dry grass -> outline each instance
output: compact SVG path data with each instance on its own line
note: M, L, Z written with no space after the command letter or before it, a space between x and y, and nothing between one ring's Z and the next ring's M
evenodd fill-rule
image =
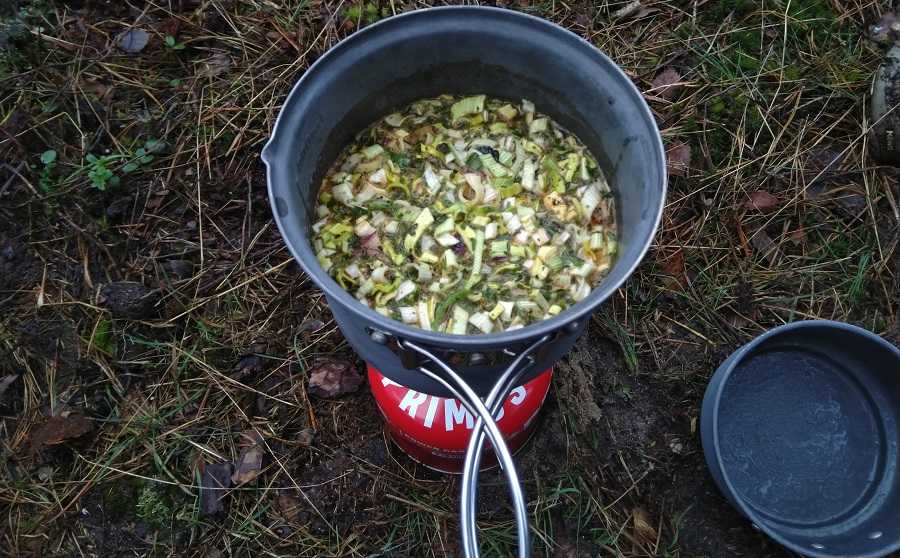
M456 481L425 471L385 443L377 411L365 392L326 402L306 397L307 370L317 354L349 354L322 298L293 263L272 224L259 155L286 92L307 66L336 42L369 20L425 5L413 2L160 0L123 5L35 0L0 18L22 22L9 46L0 38L0 376L18 375L0 401L0 511L0 552L6 555L377 556L457 555ZM735 346L781 322L816 317L849 321L897 339L899 203L896 172L876 166L867 156L866 90L880 55L861 35L883 8L871 1L711 2L644 2L643 10L616 20L612 15L629 2L513 4L567 26L608 52L646 92L668 145L690 145L691 159L673 180L659 241L635 276L590 326L592 339L607 338L613 365L593 383L599 408L649 413L656 420L646 431L617 423L616 411L586 419L573 400L552 401L538 447L560 452L561 465L526 453L523 464L540 555L695 556L715 551L687 531L701 523L724 539L735 538L734 555L778 554L733 516L719 518L696 508L670 485L688 480L708 489L694 429L702 389L714 366ZM200 464L238 459L243 433L254 428L265 437L266 457L258 480L230 492L225 518L202 517L199 502ZM499 481L488 478L482 537L486 555L507 555L515 539ZM144 283L158 300L155 310L133 319L115 317L101 294L104 284L125 280ZM35 450L34 433L48 418L73 412L86 414L95 426L88 436ZM93 187L87 154L123 156L104 165L122 179L102 192ZM151 33L149 45L139 54L125 54L115 47L116 36L131 24ZM125 175L122 169L151 138L165 143L152 161ZM651 84L665 67L679 74L674 97ZM52 148L58 159L47 169L39 157Z

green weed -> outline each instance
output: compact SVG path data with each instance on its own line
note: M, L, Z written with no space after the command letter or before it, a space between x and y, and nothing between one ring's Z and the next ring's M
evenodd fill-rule
M371 24L388 15L389 15L386 9L379 11L378 7L375 3L369 2L362 5L355 5L348 8L345 12L345 18L358 24Z
M39 186L43 192L48 193L54 189L55 181L53 176L56 165L57 157L57 152L54 150L47 150L41 154L40 159L42 166L41 173L39 179Z
M116 186L120 183L120 177L116 175L110 167L114 163L123 158L121 155L108 155L98 157L92 154L87 154L86 159L89 165L88 170L88 176L94 188L102 191L107 189L107 185Z
M111 321L103 318L95 327L92 335L91 344L99 350L110 355L114 355L115 351L115 344L113 341L110 333Z
M140 169L154 160L154 153L159 152L164 145L160 140L150 139L145 142L144 146L129 154L114 154L99 156L90 153L85 157L88 164L88 176L93 187L101 191L106 190L108 186L117 186L121 180L120 175L125 175Z
M183 50L186 44L178 42L176 38L170 35L167 35L164 40L164 43L167 49L175 51Z
M848 292L848 296L853 303L859 302L864 292L865 281L865 277L871 258L871 254L867 252L861 255L856 274L851 282Z
M136 516L150 525L159 528L168 524L172 515L172 512L170 507L156 489L148 485L141 490L136 507Z

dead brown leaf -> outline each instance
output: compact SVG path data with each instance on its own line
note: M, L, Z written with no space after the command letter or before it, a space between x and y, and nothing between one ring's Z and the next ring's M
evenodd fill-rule
M301 446L306 447L310 446L313 442L315 437L315 433L314 429L310 428L305 428L299 432L296 436L296 442Z
M575 22L577 26L585 30L590 29L592 22L591 15L583 11L578 11L575 18Z
M296 520L300 511L299 507L300 503L297 497L286 492L281 492L275 499L275 508L278 513L286 522L290 523Z
M730 312L727 316L726 321L732 328L739 329L745 328L752 323L740 314L736 312Z
M104 103L112 96L114 89L112 86L104 84L95 80L85 80L81 86L84 92L94 95L100 103Z
M866 208L866 200L865 196L849 188L842 188L836 195L835 201L844 209L849 213L853 214L857 214L861 211Z
M777 246L773 239L765 232L767 231L761 229L752 235L750 242L756 250L761 256L766 257L772 262L776 259L778 251Z
M232 463L206 464L201 463L200 511L202 516L214 516L223 513L225 508L223 501L231 487Z
M177 38L181 28L181 20L175 17L171 17L162 21L156 29L157 33L163 37L168 36L176 37Z
M363 377L355 370L355 366L345 359L333 358L319 358L312 367L309 383L309 393L324 398L335 397L356 391L363 382Z
M817 175L837 172L844 159L844 153L839 151L825 147L812 148L807 154L803 162L803 171L809 178L813 178Z
M670 176L687 176L691 162L691 149L690 145L684 142L677 142L669 147L666 152L667 166L667 171Z
M263 371L264 367L264 362L262 358L254 354L248 354L242 356L232 369L231 378L240 379L253 374L256 374Z
M217 52L208 59L203 62L200 69L196 74L200 77L214 77L227 72L231 65L231 58L226 54L221 52Z
M265 450L262 436L255 430L244 434L245 439L250 443L242 450L239 458L234 466L234 472L231 477L232 482L236 485L241 485L255 480L260 473L262 465L262 461Z
M633 528L633 532L636 539L645 543L654 544L657 538L657 533L650 520L648 513L641 508L635 508L632 513Z
M566 541L559 544L556 548L553 553L552 558L578 558L577 549L575 545L568 541Z
M665 286L668 288L672 288L680 284L684 276L685 267L684 262L684 255L683 250L679 249L667 259L663 262L662 271L668 276L664 281Z
M314 333L322 329L326 325L323 321L319 319L314 318L312 319L306 320L299 325L296 330L296 333L306 334L309 333Z
M663 99L670 100L676 95L682 84L680 84L682 77L678 71L671 67L667 67L660 72L652 81L652 91L654 95Z
M763 190L756 190L750 194L749 199L745 204L745 207L749 209L754 209L763 212L769 211L779 205L779 199L768 192Z
M32 450L38 451L47 446L56 445L79 438L93 430L93 423L81 413L73 413L66 416L54 416L33 432L31 438Z
M166 196L171 192L167 189L163 189L157 191L153 193L152 197L148 200L147 205L149 209L156 210L164 203Z

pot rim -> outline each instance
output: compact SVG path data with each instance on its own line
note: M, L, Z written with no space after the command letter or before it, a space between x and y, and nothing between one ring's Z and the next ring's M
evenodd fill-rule
M719 410L723 393L730 377L738 365L742 363L749 354L763 343L768 340L794 330L823 327L839 330L849 334L858 335L875 342L889 350L900 360L900 350L882 337L866 329L847 323L830 320L815 319L788 323L767 331L742 346L729 357L730 363L715 373L722 374L714 391L706 396L713 398L710 420L712 437L713 457L717 468L728 492L727 497L743 515L768 536L783 546L800 554L812 558L836 558L845 554L838 555L819 549L803 547L789 540L767 525L766 520L746 503L734 486L727 472L722 455L718 429ZM900 549L900 539L877 551L870 553L851 555L855 558L878 558L888 553Z
M315 269L308 268L300 254L307 250L316 259L308 242L298 247L289 238L282 224L283 218L273 210L274 219L291 254L328 298L334 298L361 320L375 329L407 339L438 346L474 349L520 343L554 332L573 322L584 318L625 283L646 255L659 227L664 207L667 188L667 173L664 148L657 124L643 96L628 76L605 54L596 47L576 34L552 22L532 15L503 8L480 6L442 6L411 11L384 19L355 32L330 49L312 64L294 85L284 102L261 155L267 169L267 184L270 201L274 207L276 195L273 179L272 161L276 155L280 127L287 107L292 104L292 99L302 94L306 83L315 79L323 66L372 34L384 32L385 28L401 24L411 25L415 19L432 17L447 13L470 13L484 16L519 19L558 35L563 40L574 41L582 48L586 47L599 62L608 66L613 74L617 74L650 127L657 132L648 138L660 169L661 187L659 208L652 217L653 225L635 258L629 263L619 279L614 282L603 281L585 298L552 318L542 320L516 330L485 334L453 334L415 328L384 316L358 301L339 285L315 262Z

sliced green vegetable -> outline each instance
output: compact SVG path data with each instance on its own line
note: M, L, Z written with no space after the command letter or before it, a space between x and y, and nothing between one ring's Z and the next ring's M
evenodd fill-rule
M551 188L558 193L565 193L565 185L559 168L554 158L548 155L542 159L543 170L547 174Z
M509 128L507 124L502 122L496 122L489 125L489 130L491 134L504 134L509 132Z
M434 229L435 236L439 236L445 234L450 233L454 230L455 222L452 216L444 221Z
M561 271L565 265L564 259L559 256L555 256L546 262L548 268L555 273Z
M416 244L428 228L434 221L433 216L428 208L424 208L415 220L416 230L412 235L407 235L404 240L404 247L407 252L412 252L414 249Z
M497 109L498 114L502 119L506 121L510 121L514 119L518 115L518 111L510 104L506 104Z
M463 117L468 115L481 113L483 111L486 97L485 95L476 95L478 96L467 97L462 99L451 106L451 118L454 123Z
M529 134L534 135L539 133L546 132L548 127L548 118L537 118L531 121L529 128Z
M483 167L495 177L503 177L508 175L508 170L491 156L492 155L483 153L478 155Z
M580 141L525 101L518 106L477 95L463 99L446 96L413 103L384 118L358 136L355 143L339 156L319 190L311 231L317 260L338 283L374 311L417 327L459 334L483 333L519 328L561 312L586 297L612 266L616 248L614 199L601 170ZM150 154L136 151L138 158Z
M434 319L432 322L433 329L437 329L440 324L444 321L448 309L455 304L464 299L469 295L469 290L465 288L454 291L441 302L437 306L434 313Z
M465 309L458 305L453 307L452 324L451 333L456 334L465 334L468 326L469 314Z
M483 230L479 230L475 232L475 239L473 260L471 273L473 277L481 275L481 271L483 256L485 239Z
M384 152L384 150L381 146L376 144L377 145L372 145L362 150L363 155L368 159L372 159L376 157Z

